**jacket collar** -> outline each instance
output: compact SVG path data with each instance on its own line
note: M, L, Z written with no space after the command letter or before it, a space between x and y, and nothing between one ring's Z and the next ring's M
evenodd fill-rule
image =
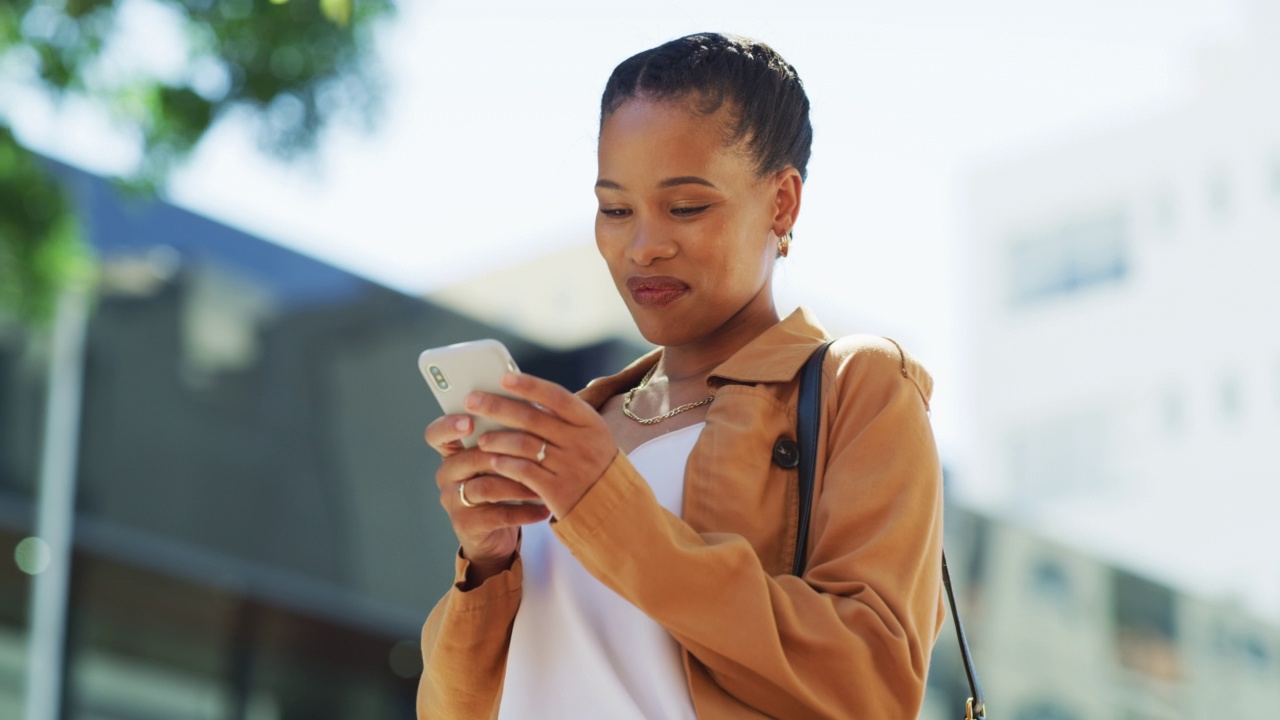
M714 369L708 377L708 386L712 392L728 382L745 383L779 383L792 381L815 348L831 338L808 309L801 307L779 322L767 329ZM577 394L594 407L599 408L612 396L623 393L637 385L644 375L659 359L661 352L660 348L646 354L618 373L594 380Z

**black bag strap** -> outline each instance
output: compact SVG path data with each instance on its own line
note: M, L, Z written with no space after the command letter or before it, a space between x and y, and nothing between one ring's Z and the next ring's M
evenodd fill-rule
M797 444L800 450L799 465L799 513L796 548L792 574L801 578L806 565L809 521L812 510L815 467L821 418L822 366L829 347L834 341L828 341L815 350L806 362L801 372L797 416ZM966 720L974 720L987 717L983 692L973 661L954 595L944 552L942 559L942 574L967 680L972 694L966 704Z
M799 498L797 539L792 574L798 577L803 575L807 558L807 542L812 505L819 432L821 419L822 367L828 348L835 341L828 341L815 350L807 360L801 372L800 387L797 411L797 444L800 450L798 469L799 475Z
M986 717L986 709L984 696L981 684L976 671L967 639L959 614L950 579L949 572L944 551L942 555L942 563L943 579L947 594L952 618L955 629L966 676L970 688L971 694L966 704L966 720L973 720Z

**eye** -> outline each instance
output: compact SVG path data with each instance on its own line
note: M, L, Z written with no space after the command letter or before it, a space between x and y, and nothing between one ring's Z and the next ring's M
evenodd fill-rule
M704 205L700 206L682 206L671 208L671 214L681 217L688 217L696 215L707 209L710 205Z
M624 208L600 207L600 213L606 217L618 219L628 217L631 213L630 209Z

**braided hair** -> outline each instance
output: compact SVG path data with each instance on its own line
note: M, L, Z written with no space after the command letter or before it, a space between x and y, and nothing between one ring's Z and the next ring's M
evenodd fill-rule
M626 101L633 98L673 101L691 101L694 111L711 116L727 103L734 116L727 129L726 143L732 146L744 141L762 177L792 165L805 179L813 134L809 116L809 101L795 69L768 45L750 39L714 33L700 33L676 39L628 58L615 68L606 85L601 102L601 124Z

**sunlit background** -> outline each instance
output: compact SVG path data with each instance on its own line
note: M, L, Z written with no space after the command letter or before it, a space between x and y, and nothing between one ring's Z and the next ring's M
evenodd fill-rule
M277 102L264 114L227 112L161 186L161 202L119 192L101 178L133 173L145 159L138 139L91 101L55 101L0 61L0 120L68 186L101 270L78 356L73 312L46 329L0 317L0 539L14 557L0 568L0 718L32 717L30 695L54 692L61 718L411 718L418 627L452 576L453 537L433 493L434 460L420 433L437 412L413 364L419 349L482 336L503 338L524 368L573 386L616 368L644 349L595 254L592 237L598 98L610 70L627 55L692 31L720 30L763 38L797 67L813 102L814 152L792 253L776 270L779 307L812 306L832 332L891 335L919 356L937 379L933 419L947 471L949 556L992 715L1017 720L1265 718L1280 706L1280 27L1280 0L865 2L405 2L374 26L380 100L325 127L314 150L285 158L261 151L263 124L287 126L299 109ZM188 39L177 11L161 0L119 1L115 67L178 78L216 94L223 75L183 68ZM40 487L61 462L75 494L74 548L67 574L61 636L36 622L37 580L64 559L40 537ZM959 717L967 694L948 628L939 642L923 719ZM53 674L39 672L43 641L57 643ZM230 4L265 14L267 2Z

